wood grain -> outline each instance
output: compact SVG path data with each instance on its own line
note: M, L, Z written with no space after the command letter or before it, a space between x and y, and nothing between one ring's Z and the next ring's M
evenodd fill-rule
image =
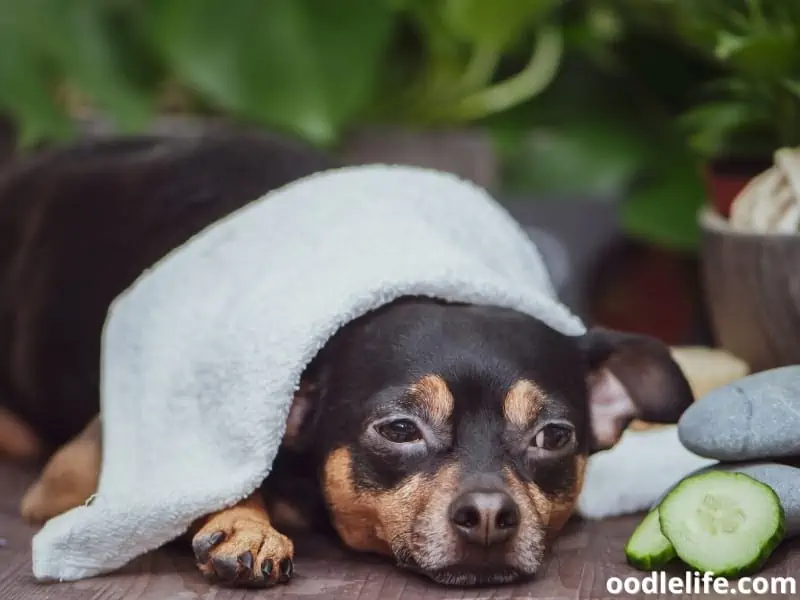
M289 585L262 591L221 589L207 584L194 567L191 554L179 548L165 549L143 557L117 574L79 582L43 585L34 582L30 569L30 540L35 530L21 522L16 515L16 506L24 488L33 478L33 473L0 462L0 540L0 597L4 600L167 600L241 600L258 597L291 600L393 600L546 599L550 600L589 599L603 600L618 597L606 591L606 581L611 577L641 576L625 564L622 550L639 517L629 517L598 522L574 522L568 525L536 580L522 585L477 589L444 588L399 570L380 559L348 553L334 545L315 539L296 540L298 557L295 578ZM784 544L763 574L784 576L800 572L800 544ZM677 598L673 595L656 596L626 596L626 598ZM687 598L712 596L682 596Z
M800 235L776 235L772 236L734 232L728 229L720 218L706 212L701 218L702 232L702 276L711 319L720 346L747 362L753 371L800 363Z

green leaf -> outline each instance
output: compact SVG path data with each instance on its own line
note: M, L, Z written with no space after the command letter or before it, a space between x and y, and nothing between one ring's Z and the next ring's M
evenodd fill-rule
M777 79L789 76L797 65L797 57L800 50L798 46L796 37L787 33L774 31L737 36L724 31L719 33L718 42L714 53L719 60L740 72L757 79Z
M35 49L31 39L25 35L17 18L12 18L14 0L1 0L0 5L0 107L9 113L17 124L19 144L23 147L28 147L47 139L62 139L67 137L74 131L71 122L54 101L46 63Z
M141 128L153 114L154 92L138 86L135 81L126 70L121 53L123 46L110 26L111 8L117 8L112 4L97 2L60 2L52 0L28 0L22 5L17 4L21 30L53 66L60 79L73 85L112 117L123 130L132 131Z
M556 80L541 95L523 105L483 121L490 131L500 156L503 184L508 191L528 195L540 193L594 196L620 195L643 168L660 157L659 144L654 141L655 120L615 76L610 76L585 59L573 57L562 68Z
M738 127L749 118L749 106L734 102L719 102L699 106L686 113L680 120L681 124L689 133L689 143L700 154L707 157L719 155L723 153L732 131Z
M698 212L706 201L706 191L699 166L678 148L671 157L665 156L666 163L646 180L634 187L621 206L621 223L626 232L633 237L643 239L653 244L675 250L691 252L696 251L699 243L699 229L697 221Z
M705 157L712 157L725 154L736 135L741 131L754 129L765 121L766 117L759 111L757 106L744 102L732 100L728 101L710 102L696 107L682 116L679 123L684 130L688 132L690 146L697 152Z
M593 121L575 121L556 127L538 127L529 132L524 140L514 146L507 145L503 163L502 180L507 191L515 193L581 194L596 196L610 196L620 194L646 163L649 153L647 142L635 129L624 124L597 119Z
M504 48L514 43L523 32L541 24L544 18L548 15L560 4L560 0L440 0L443 21L455 35L463 41L489 45L495 48Z
M394 10L387 2L372 0L328 1L324 0L172 0L155 4L155 36L176 75L213 105L236 116L294 132L317 144L332 144L371 99L384 54L392 32Z
M798 99L800 99L800 80L788 78L783 81L784 87L794 95Z

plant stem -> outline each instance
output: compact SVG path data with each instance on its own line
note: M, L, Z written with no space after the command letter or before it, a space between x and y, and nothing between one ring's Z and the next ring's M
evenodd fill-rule
M476 45L470 58L460 82L460 87L466 91L472 91L483 87L491 82L495 69L500 58L500 52L495 44L485 42Z
M759 29L761 33L767 32L768 26L760 0L745 0L750 14L750 18L754 23L757 29Z
M450 120L459 121L475 120L510 108L534 97L548 86L557 73L563 53L563 37L561 29L552 25L540 30L532 56L525 68L516 75L482 90L465 96L450 107L437 112Z

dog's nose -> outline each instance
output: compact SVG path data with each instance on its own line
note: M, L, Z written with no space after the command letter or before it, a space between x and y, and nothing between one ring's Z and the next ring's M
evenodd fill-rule
M511 538L517 530L519 521L519 510L512 498L505 492L488 492L475 491L463 493L453 502L450 508L450 519L454 528L463 538L471 543L489 546L504 542Z

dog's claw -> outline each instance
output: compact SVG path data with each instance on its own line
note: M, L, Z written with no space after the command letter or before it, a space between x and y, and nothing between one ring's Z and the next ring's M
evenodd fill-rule
M265 580L269 580L274 568L272 560L266 559L262 566L262 574Z
M224 539L225 535L223 531L218 531L210 536L209 541L212 547L218 544Z
M219 516L216 523L210 523L195 536L192 544L200 571L210 580L221 584L251 587L267 587L288 582L292 578L294 567L292 558L294 550L292 542L274 529L269 523L248 519L225 521Z
M242 572L242 569L239 561L230 557L225 556L213 559L212 558L213 571L213 575L222 582L229 583L235 582L239 577Z
M253 555L251 551L247 551L238 556L238 561L240 565L243 569L247 571L251 571L253 567L253 561L254 563Z
M292 578L293 572L293 560L286 558L280 562L279 569L279 581L283 582L287 581Z
M209 559L211 550L222 542L225 537L225 533L221 531L217 531L207 536L199 536L195 538L192 545L195 556L198 563L206 563Z

